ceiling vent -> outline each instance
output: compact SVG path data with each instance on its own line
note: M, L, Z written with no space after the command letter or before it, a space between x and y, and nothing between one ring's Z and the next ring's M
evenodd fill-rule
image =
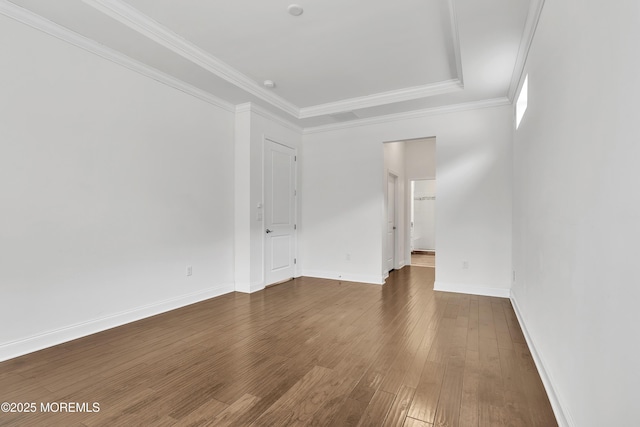
M345 111L347 112L342 112L330 114L329 115L334 121L338 122L342 122L359 119L360 117L352 111Z

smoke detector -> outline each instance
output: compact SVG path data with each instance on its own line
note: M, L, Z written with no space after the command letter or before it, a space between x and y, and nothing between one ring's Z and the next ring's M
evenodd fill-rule
M293 16L300 16L303 12L303 8L299 5L295 4L292 4L288 6L288 12Z
M269 88L267 89L272 89L276 86L274 81L270 80L265 80L263 83L264 87Z

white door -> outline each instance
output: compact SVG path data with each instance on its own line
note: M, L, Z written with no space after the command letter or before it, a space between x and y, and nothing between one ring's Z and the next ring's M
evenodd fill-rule
M265 186L264 220L265 230L265 284L268 285L294 277L295 251L295 159L295 153L293 149L265 139L265 156L264 160Z
M386 247L387 269L389 272L395 268L395 257L396 235L396 214L395 210L396 204L396 187L397 177L392 174L388 174L387 191L387 243Z

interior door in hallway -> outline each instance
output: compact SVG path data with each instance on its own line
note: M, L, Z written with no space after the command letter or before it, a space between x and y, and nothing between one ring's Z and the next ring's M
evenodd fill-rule
M295 238L296 234L295 215L295 199L296 195L295 178L296 160L295 151L291 148L269 140L265 140L264 174L265 196L264 210L265 240L265 285L276 283L294 277L295 271Z
M395 269L396 260L395 259L396 237L396 193L397 177L389 172L387 183L387 233L386 256L387 271Z

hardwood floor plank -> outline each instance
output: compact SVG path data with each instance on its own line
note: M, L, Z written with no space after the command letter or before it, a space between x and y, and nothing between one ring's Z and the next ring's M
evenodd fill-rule
M407 386L402 386L398 392L384 421L383 426L386 427L402 427L405 421L407 414L415 393L415 389Z
M205 426L226 427L234 425L238 422L241 415L245 413L251 408L256 405L260 398L249 394L245 394L218 414L208 422L204 424Z
M361 418L369 403L359 400L347 398L336 414L329 425L334 426L342 426L346 427L357 426Z
M413 418L407 417L403 426L404 427L431 427L434 425L430 423L429 423L419 420Z
M275 425L287 425L294 422L300 413L296 410L302 409L303 413L308 410L306 397L315 391L324 381L325 377L331 375L331 370L318 366L314 366L309 372L270 407L253 423L256 425ZM299 407L298 402L302 402L303 408ZM311 413L315 411L316 407Z
M385 419L395 397L395 395L381 390L378 390L371 400L364 412L357 426L366 427L376 427L381 425Z
M434 426L457 426L459 423L463 382L464 363L458 360L448 363L444 376L435 417Z
M391 273L384 286L303 277L253 294L231 293L0 363L0 397L3 401L44 402L98 402L101 410L95 413L0 414L0 426L107 426L120 425L263 426L353 426L358 425L413 426L458 425L468 427L512 425L556 426L552 410L509 299L504 299L433 291L434 269L406 267Z
M463 381L460 411L460 426L477 427L479 424L479 395L480 369L479 352L468 348L465 361Z
M332 420L336 417L342 406L347 400L350 393L357 383L357 379L347 376L342 375L337 372L335 374L342 378L342 382L339 382L322 404L316 411L307 424L310 426L332 426Z
M408 413L408 417L431 423L434 421L444 375L445 367L442 363L427 361L424 368Z
M178 418L180 426L181 425L192 427L203 426L208 425L212 417L216 416L229 407L229 405L213 399L207 401L192 411ZM174 416L170 415L172 418L176 418Z

